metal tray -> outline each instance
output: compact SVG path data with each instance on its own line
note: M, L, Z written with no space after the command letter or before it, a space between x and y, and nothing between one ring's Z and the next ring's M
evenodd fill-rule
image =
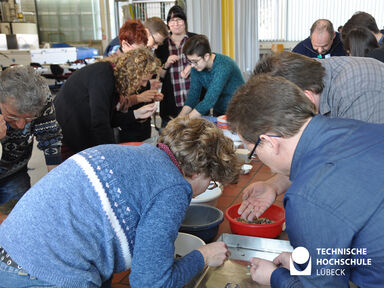
M191 287L198 288L249 288L268 287L266 286L260 286L251 279L249 272L248 265L250 264L249 259L252 257L258 257L268 260L272 260L283 252L292 252L293 248L288 241L284 240L271 239L238 235L225 233L221 235L217 241L222 241L226 243L231 253L230 259L221 267L209 267L205 270L203 272L199 279L196 279Z

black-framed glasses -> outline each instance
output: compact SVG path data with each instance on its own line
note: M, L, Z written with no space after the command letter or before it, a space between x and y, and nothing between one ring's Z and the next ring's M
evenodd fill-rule
M260 143L261 142L261 138L259 136L258 139L255 144L251 152L249 153L248 158L248 159L252 159L253 156L255 152L257 147ZM283 136L275 135L266 134L266 136L279 138Z
M201 57L197 60L189 60L187 57L187 63L193 66L198 66L199 62L204 58Z
M216 181L215 180L211 180L209 185L207 189L210 190L212 190L218 187L218 185Z

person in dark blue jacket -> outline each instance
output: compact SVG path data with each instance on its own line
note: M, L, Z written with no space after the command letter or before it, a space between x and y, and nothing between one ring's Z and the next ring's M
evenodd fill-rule
M325 19L318 19L312 26L310 30L310 37L302 41L295 46L292 52L298 53L312 58L317 58L321 59L328 58L332 56L347 56L347 55L340 37L339 33L334 31L333 24L329 20Z
M249 150L256 154L260 160L275 172L288 177L292 184L285 193L283 202L285 210L286 231L291 245L295 248L292 253L284 252L271 261L254 257L250 259L250 277L261 285L270 285L274 288L279 287L301 288L314 287L350 287L348 282L352 282L358 287L382 288L384 281L384 192L384 178L379 176L384 169L384 125L369 123L350 119L332 118L317 114L316 107L299 87L284 78L262 74L254 76L236 92L227 110L227 120L233 130L237 133ZM254 208L254 204L246 208L250 213ZM260 206L265 204L259 201Z

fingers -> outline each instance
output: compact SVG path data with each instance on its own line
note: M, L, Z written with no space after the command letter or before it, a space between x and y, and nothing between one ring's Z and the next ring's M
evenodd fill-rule
M275 258L274 258L272 262L276 265L278 266L282 263L281 258L281 254L279 255Z
M0 139L4 138L6 135L7 129L7 125L5 120L4 119L3 115L0 114Z
M277 266L281 266L289 270L289 264L290 266L289 260L290 262L291 253L287 252L284 252L280 254L273 260L273 264L275 264Z
M170 64L172 64L179 60L179 57L176 55L172 55L168 57L167 62Z
M261 259L256 257L254 257L250 259L251 265L251 266L250 270L253 271L251 270L256 270L258 269L260 265Z
M161 93L157 93L154 98L155 101L162 101L164 97L165 96Z
M251 189L248 189L248 186L244 191L242 195L242 199L245 200L249 198L250 194L252 191Z
M242 215L248 206L249 204L250 203L246 200L244 200L241 204L238 210L238 214Z
M224 242L215 242L203 246L198 249L203 255L204 259L206 259L206 264L209 266L213 266L213 267L222 265L226 260L228 260L231 254L227 246Z
M249 216L253 215L251 219L249 220L252 220L255 215L255 210L254 206L250 201L246 200L245 201L244 200L239 208L238 213L239 214L240 214L242 218L249 218Z
M254 203L248 200L246 200L242 202L238 210L238 214L244 219L246 219L250 221L254 219L256 216L256 218L260 217L267 207L265 207L259 203Z

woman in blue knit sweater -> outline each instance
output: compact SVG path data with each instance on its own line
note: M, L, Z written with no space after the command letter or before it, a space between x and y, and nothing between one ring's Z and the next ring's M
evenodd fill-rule
M182 287L206 266L220 266L227 258L230 252L222 241L203 246L179 259L174 261L174 243L181 223L192 198L206 190L211 180L227 183L237 180L241 164L235 155L233 144L215 125L204 119L176 118L162 132L157 147L145 144L141 146L109 145L96 146L78 153L53 170L32 187L19 202L0 227L0 287L66 287L109 287L113 273L121 272L131 268L130 283L132 287Z
M180 113L179 116L189 115L190 119L209 114L211 108L213 108L213 116L220 116L226 113L227 106L238 87L244 84L244 80L240 70L234 60L227 56L217 53L212 53L209 42L206 36L202 35L196 35L187 40L183 48L183 51L192 67L190 89L185 104ZM200 95L203 86L207 91L202 101L200 101Z

